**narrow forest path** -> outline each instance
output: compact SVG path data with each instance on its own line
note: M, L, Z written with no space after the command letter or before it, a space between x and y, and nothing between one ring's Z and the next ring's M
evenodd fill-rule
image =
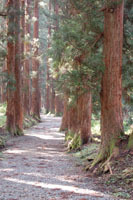
M64 135L58 131L60 125L61 119L57 117L42 116L42 123L39 124L25 131L25 136L11 139L8 143L8 148L4 150L3 154L4 158L0 162L0 200L68 200L96 200L94 199L103 200L111 200L114 198L110 198L106 195L97 191L95 186L92 180L85 176L85 174L80 167L76 167L76 164L72 155L64 153Z

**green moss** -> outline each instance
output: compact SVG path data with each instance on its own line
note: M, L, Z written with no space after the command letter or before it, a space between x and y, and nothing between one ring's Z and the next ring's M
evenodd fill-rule
M5 145L5 141L4 137L1 137L0 135L0 148L3 148Z
M129 149L133 150L133 132L132 132L129 138L128 145L128 149Z
M65 141L69 141L73 139L74 137L74 133L72 131L68 131L65 135Z
M17 126L15 127L7 127L7 129L8 133L12 135L13 136L20 136L24 135L23 130L21 129Z
M76 134L70 131L66 134L65 138L65 142L66 141L68 145L68 149L71 150L78 150L81 146L81 139L79 134Z
M116 145L116 139L113 138L110 142L110 145L108 153L109 151L109 155L111 155L112 154L114 149Z

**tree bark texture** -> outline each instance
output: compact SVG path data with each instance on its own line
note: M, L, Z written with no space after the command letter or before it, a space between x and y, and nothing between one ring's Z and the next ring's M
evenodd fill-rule
M14 57L15 53L14 36L14 17L15 19L14 10L14 2L15 1L12 0L8 1L8 13L7 24L8 30L7 37L8 35L7 48L7 67L9 79L8 83L7 94L7 109L6 113L7 117L7 123L6 121L7 128L13 135L15 131L15 115L14 98L14 86L15 88L13 81L11 80L11 76L14 80L15 79L14 74L15 56Z
M77 134L78 133L77 129L78 131L78 119L77 121L78 117L78 109L77 104L75 105L69 106L68 111L68 130L69 130L73 133Z
M7 60L7 65L9 80L8 84L7 101L7 127L10 133L14 135L18 135L22 134L23 130L23 113L22 98L22 94L21 69L21 52L20 31L20 1L15 1L11 0L9 1L8 2L8 29L8 36L7 49L8 53Z
M57 116L62 114L63 113L63 109L64 105L63 107L63 102L60 96L55 94L55 115Z
M82 144L87 144L90 139L91 141L91 123L92 107L92 101L91 92L89 89L88 92L84 93L79 96L77 101L78 111L78 131L80 134Z
M104 13L104 55L105 69L102 80L101 99L101 130L102 134L101 151L103 151L104 157L106 157L113 152L113 150L118 144L120 140L120 137L123 133L123 127L122 104L122 55L123 33L123 2L122 4L118 4L116 8L114 8L113 13L111 9L106 9Z
M40 96L39 79L39 62L37 57L38 55L38 47L36 47L36 49L34 53L34 56L32 64L32 70L34 74L34 77L32 79L32 115L36 118L40 119ZM35 16L37 20L36 21L34 24L34 39L38 39L39 35L39 13L38 0L35 0L34 12L34 16Z
M56 114L55 113L55 93L53 85L53 81L51 77L50 84L50 113Z
M68 99L67 95L65 95L64 100L64 104L63 115L61 124L60 131L64 131L68 130Z
M50 112L51 102L51 92L50 77L50 71L49 73L50 66L48 60L47 61L47 67L46 82L46 107L45 105L46 109L46 113L49 113ZM51 30L51 26L49 23L48 32L48 50L50 48L50 44ZM51 0L49 0L49 12L51 12Z
M30 115L31 102L30 98L31 100L30 81L30 60L29 56L28 56L30 52L31 46L28 40L29 38L30 40L31 30L30 31L31 27L31 26L29 22L30 16L30 6L31 0L26 0L25 7L26 5L25 14L27 19L25 23L25 33L26 37L25 48L25 54L26 56L24 64L24 78L23 82L24 92L23 99L24 97L24 114L26 115Z

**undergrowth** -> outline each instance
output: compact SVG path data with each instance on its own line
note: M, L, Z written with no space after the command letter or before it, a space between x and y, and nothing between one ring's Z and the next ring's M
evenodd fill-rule
M31 116L25 116L23 124L24 129L30 128L31 127L37 124L38 122L36 119Z
M81 139L79 134L74 134L73 132L69 131L65 134L65 139L67 147L68 147L68 151L75 150L80 150L81 144Z

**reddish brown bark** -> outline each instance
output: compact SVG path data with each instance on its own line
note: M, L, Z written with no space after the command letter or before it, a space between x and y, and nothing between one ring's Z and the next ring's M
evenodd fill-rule
M55 113L55 92L53 87L53 81L51 80L51 84L50 84L50 113L53 113L54 114ZM52 78L51 78L52 79Z
M68 108L68 130L75 134L79 133L78 132L78 119L77 121L78 117L78 109L77 104L73 104L75 105L70 105L66 108Z
M36 45L36 49L34 53L34 56L32 64L32 69L34 76L32 79L32 89L33 87L32 92L32 115L36 118L40 119L40 96L39 79L39 62L37 57L38 55L38 48ZM36 22L34 24L34 39L38 39L39 35L39 13L38 0L35 0L34 11L34 15L36 18Z
M21 131L23 128L23 113L22 96L22 85L21 68L21 47L20 30L20 0L14 2L15 6L16 15L15 16L15 77L16 83L15 88L16 86L14 98L15 108L15 119L17 128Z
M47 67L46 82L46 107L45 105L46 109L46 113L49 113L51 110L51 92L50 77L50 71L49 73L50 65L48 61L47 62ZM51 30L51 26L49 23L48 32L48 48L50 48L50 44ZM49 0L49 12L51 12L51 0Z
M23 128L23 113L22 102L21 83L21 57L20 53L21 53L20 47L21 49L20 36L20 1L16 1L10 0L7 5L8 5L8 35L7 50L8 54L7 59L7 67L9 79L8 85L7 96L7 128L11 134L15 135L19 135L22 134Z
M121 71L122 65L122 55L123 33L123 2L122 4L118 4L118 5L113 11L108 9L105 10L104 15L104 55L105 69L102 81L101 100L101 126L102 136L101 151L102 149L104 155L102 156L106 157L110 154L111 154L113 150L118 144L120 140L120 137L123 133L123 127L122 104L122 69Z
M46 109L46 113L48 113L50 110L50 91L49 80L50 82L49 73L49 68L47 63L47 69L46 82L46 106L45 104Z
M29 22L30 16L30 6L31 0L26 0L25 7L26 5L25 14L27 17L28 18L25 23L25 33L26 37L25 48L25 56L26 54L24 65L24 78L23 82L24 92L24 112L25 116L26 114L30 115L31 99L30 101L31 97L30 84L30 58L28 56L30 52L31 46L28 40L29 37L30 39L30 35L31 31L30 32L31 26Z
M57 116L62 114L63 112L63 102L60 96L55 94L55 115Z
M64 105L63 114L62 121L60 129L60 131L63 131L68 130L68 98L69 97L65 96L64 101Z
M92 102L91 91L88 90L88 92L81 94L78 98L77 104L78 108L78 131L80 134L82 144L84 144L88 143L89 140L91 140L91 123L92 107Z
M8 10L8 17L7 21L8 31L7 35L9 39L11 36L12 40L10 40L8 39L7 44L7 62L8 76L13 76L14 78L14 67L15 61L14 59L15 49L13 40L14 36L14 31L12 27L11 28L11 24L14 25L14 9L13 11L14 6L14 2L15 1L12 0L8 1L8 6L7 4ZM8 87L14 87L14 86L13 82L9 79L7 91L7 113L6 111L7 119L7 128L12 134L15 130L15 116L14 99L14 91L10 88Z

